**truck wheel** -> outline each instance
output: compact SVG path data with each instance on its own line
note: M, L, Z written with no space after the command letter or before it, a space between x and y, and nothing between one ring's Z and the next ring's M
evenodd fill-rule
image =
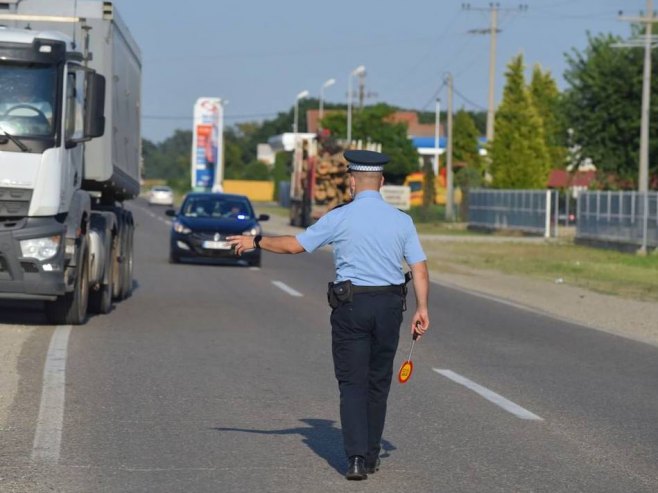
M111 236L109 248L106 250L109 252L105 261L105 276L107 279L107 283L101 283L97 290L92 290L89 294L89 309L94 313L106 314L110 312L112 307L113 289L114 283L116 279L117 269L117 236ZM110 231L106 232L111 235Z
M125 299L131 296L133 288L133 274L134 252L134 227L131 220L126 224L126 247L122 264L123 274L121 294L121 299ZM127 217L132 218L129 212Z
M131 223L131 216L130 212L124 211L119 212L120 224L119 240L120 250L120 254L121 262L119 262L117 268L118 278L114 286L114 299L121 300L128 298L132 292L133 238L133 227Z
M78 274L76 278L73 291L58 297L56 300L46 303L46 316L51 323L62 325L77 325L84 324L87 319L87 312L89 297L89 257L87 240L84 236L81 241L80 252L78 262Z

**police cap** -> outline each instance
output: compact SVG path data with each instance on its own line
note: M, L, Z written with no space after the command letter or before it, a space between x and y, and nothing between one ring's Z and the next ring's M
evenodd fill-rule
M377 152L365 150L349 150L344 152L344 158L349 162L349 172L383 172L384 167L391 159L385 154Z

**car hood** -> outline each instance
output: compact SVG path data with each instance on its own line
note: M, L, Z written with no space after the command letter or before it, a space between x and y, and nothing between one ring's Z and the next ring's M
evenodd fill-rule
M255 219L243 219L221 218L205 218L185 217L179 216L177 220L194 231L209 232L215 232L229 234L241 234L259 224Z

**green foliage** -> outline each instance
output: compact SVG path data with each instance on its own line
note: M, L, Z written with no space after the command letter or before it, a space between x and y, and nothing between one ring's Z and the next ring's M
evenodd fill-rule
M539 65L535 65L529 87L530 94L534 105L542 119L545 134L546 144L549 153L551 168L564 168L566 163L566 143L567 133L561 109L562 98L555 81L549 71L543 71Z
M244 180L270 180L270 170L267 165L261 162L257 161L251 161L245 168L243 173L241 177Z
M175 183L177 188L182 187L185 180L189 189L190 181L190 166L192 138L192 131L176 130L174 134L159 144L155 144L147 140L143 140L144 177L148 179L158 178L167 180L168 182Z
M438 205L432 204L427 207L423 206L413 207L408 211L408 213L416 224L420 223L439 222L444 221L445 215L445 207L442 205Z
M528 189L538 189L545 188L550 168L550 161L546 146L542 121L534 106L524 80L524 65L522 55L518 55L509 63L506 75L506 85L504 89L503 100L496 114L495 127L495 137L491 147L491 173L493 177L493 186L497 188Z
M619 37L608 34L595 36L588 35L588 46L582 51L574 50L566 56L568 67L564 75L569 87L565 95L565 110L570 127L574 129L574 142L582 147L581 156L591 158L601 173L619 176L623 181L633 183L637 181L640 132L643 59L643 49L614 49L613 44L620 41ZM654 122L658 120L658 69L658 52L652 51L652 77L650 121ZM658 126L652 124L649 137L650 156L658 156ZM658 173L658 160L653 159L650 170L652 174Z
M459 207L460 217L462 221L468 221L468 213L470 194L470 189L481 187L483 184L483 174L481 169L475 167L467 166L457 170L455 174L455 185L461 189L462 193L462 199Z
M277 153L274 166L272 170L272 178L274 182L274 200L278 199L279 187L280 182L285 181L290 181L292 161L292 154L281 152Z
M402 183L405 176L418 169L418 155L412 143L407 137L407 128L405 124L387 122L386 118L394 112L394 108L385 104L378 104L353 113L352 128L352 139L367 142L381 143L382 151L391 157L391 161L386 167L385 175L388 183ZM326 115L323 121L324 128L328 129L333 135L340 137L345 136L347 132L345 115L338 113Z
M455 114L453 127L454 131L453 144L453 159L457 162L462 162L471 167L480 168L480 158L478 150L478 138L480 134L474 122L469 113L463 110L460 110Z

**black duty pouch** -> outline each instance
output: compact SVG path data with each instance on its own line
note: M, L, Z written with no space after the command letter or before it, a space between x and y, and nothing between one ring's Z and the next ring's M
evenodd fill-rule
M351 302L353 296L351 280L346 280L338 283L330 282L328 284L328 290L327 294L330 307L334 309L343 304Z

